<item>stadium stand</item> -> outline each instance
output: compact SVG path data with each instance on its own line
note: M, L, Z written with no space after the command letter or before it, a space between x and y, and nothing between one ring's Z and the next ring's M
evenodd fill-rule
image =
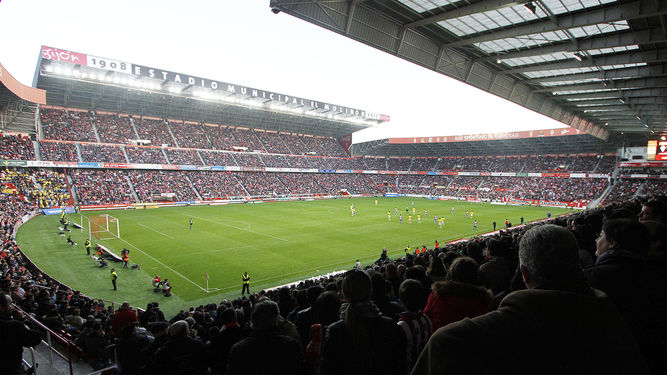
M128 175L141 202L154 202L153 195L167 192L175 194L178 201L189 201L197 199L196 194L188 182L183 177L183 175L162 171L142 171L134 170L129 172Z
M0 175L4 182L11 181L21 194L0 192L0 233L3 242L0 268L3 278L2 288L10 294L15 305L40 320L45 326L70 338L76 343L85 361L94 369L100 369L112 363L112 353L107 349L112 340L98 332L119 332L116 344L120 367L133 365L125 351L125 342L148 336L155 340L153 346L147 341L139 345L146 350L146 357L136 365L144 372L162 368L165 353L179 336L173 330L185 328L198 348L205 343L216 349L199 352L197 363L204 373L209 366L216 373L223 373L227 362L240 360L231 348L250 334L250 322L254 307L262 298L275 301L281 314L289 318L281 320L281 332L291 332L293 339L311 344L301 348L303 359L298 359L298 365L315 370L323 363L345 360L338 352L325 349L332 344L326 336L319 339L311 335L311 331L301 329L301 316L311 308L319 312L313 322L323 324L323 332L338 319L340 302L332 304L324 301L339 301L340 296L351 296L345 290L344 275L322 277L303 281L280 290L263 290L245 297L184 309L173 317L165 317L157 305L151 304L145 309L133 309L126 304L116 311L107 309L105 305L63 285L38 270L23 254L14 241L12 230L21 217L37 209L36 195L29 193L34 185L33 177L42 186L51 185L46 181L53 181L54 191L62 187L64 176L54 172L33 170L9 169ZM464 256L472 258L485 269L492 265L504 267L512 273L519 261L516 256L522 235L529 229L548 223L568 228L580 217L593 225L593 232L600 231L604 217L615 217L621 212L629 212L635 219L643 203L652 196L638 200L616 200L608 206L497 232L487 237L447 244L416 254L409 254L397 259L383 258L365 269L372 279L392 286L385 291L389 302L399 299L399 286L404 280L415 279L424 286L423 291L429 291L440 283L434 262L441 262L441 267L452 272L460 272L450 268L454 259ZM498 285L488 308L493 314L504 295L525 288L520 279L514 278ZM370 301L390 323L398 324L398 317L405 317L401 307L397 316L387 312L384 299L374 295ZM269 176L241 172L245 181L257 191L265 191L269 185L257 182L257 178L275 183ZM661 366L652 348L640 347L651 368L660 370ZM338 175L315 174L305 185L315 186L315 178L339 185ZM648 294L664 297L664 287L657 284L642 284ZM296 294L317 288L318 292L314 297L296 304ZM102 171L78 171L72 178L78 181L89 179ZM152 179L161 174L152 172L135 173L134 179ZM490 279L481 278L474 282L475 288L491 288ZM138 325L144 333L139 335L131 324L126 330L119 326L125 319ZM309 352L314 339L326 348L321 352ZM290 186L302 177L291 172L285 180ZM192 172L190 179L200 181L193 175L210 176L215 172ZM475 185L475 181L464 179L456 182L457 186ZM231 337L224 331L232 325L240 330ZM113 184L112 179L123 181L122 172L118 172L105 184ZM235 175L225 173L230 184L234 185ZM426 306L426 300L423 296L418 304L420 310ZM98 189L99 194L108 194L112 189ZM367 182L363 179L350 185L360 186ZM78 182L80 186L90 188L90 184ZM397 341L399 346L405 345L405 339ZM396 335L402 333L396 324Z
M136 135L132 126L131 120L129 116L119 116L111 114L102 114L98 113L94 117L95 126L101 142L106 143L115 143L128 144L132 140L136 139Z
M45 108L40 111L40 117L45 139L62 140L92 142L96 141L93 129L91 125L92 120L87 111L67 111L56 109L49 109Z
M158 146L165 145L175 147L176 145L172 136L169 130L169 125L167 121L156 119L143 118L141 119L134 119L134 125L138 132L140 139L145 140L150 140L152 145Z
M79 161L76 145L74 143L48 142L40 141L39 144L41 160L58 161L62 161L75 162Z
M80 143L79 146L81 157L84 162L101 162L122 163L126 163L127 161L120 145L103 145L84 143Z
M21 136L0 134L0 150L2 150L2 158L10 160L35 160L34 148L30 138Z
M73 182L73 190L77 197L80 205L128 204L131 203L136 203L131 193L125 177L127 173L123 171L109 170L72 170L69 174Z
M131 163L138 163L161 164L168 164L161 149L154 146L126 146L125 149L128 155L129 159Z

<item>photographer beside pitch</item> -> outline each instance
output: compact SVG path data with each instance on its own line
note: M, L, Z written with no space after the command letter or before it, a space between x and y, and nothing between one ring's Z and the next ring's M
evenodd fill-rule
M483 373L546 374L648 374L647 366L629 329L608 297L603 293L589 286L579 265L577 239L567 229L553 225L543 225L526 231L519 245L519 255L521 275L528 289L514 292L506 296L497 310L472 319L468 318L441 328L434 332L413 369L412 374L479 374Z

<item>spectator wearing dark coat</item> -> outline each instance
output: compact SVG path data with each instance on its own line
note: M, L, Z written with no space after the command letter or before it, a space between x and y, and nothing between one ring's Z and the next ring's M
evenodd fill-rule
M226 369L229 351L233 345L247 337L249 333L248 329L240 326L238 323L236 311L232 308L227 308L221 312L220 321L222 325L218 334L211 340L210 349L211 366L214 374L222 374Z
M12 312L11 298L4 293L0 293L0 348L0 373L9 375L22 374L23 372L22 361L23 347L32 347L36 346L41 342L42 336L40 332L29 328L21 321L15 319L23 317L17 312Z
M521 274L528 289L514 292L506 296L499 309L478 317L453 323L434 332L411 374L482 374L486 373L509 374L648 374L648 369L628 328L606 295L589 287L580 268L576 238L566 229L553 225L543 225L528 230L521 240L519 253Z
M233 345L229 353L229 357L225 374L230 375L273 374L298 375L303 373L303 355L298 340L278 333L279 313L278 305L274 302L269 300L259 301L255 306L251 315L252 329L250 336Z
M205 347L203 343L190 337L189 325L185 320L180 320L173 323L168 329L169 339L155 354L155 360L154 367L150 369L153 373L172 375L195 375L206 374L207 370L207 363L205 360Z
M647 263L646 258L650 245L650 235L646 227L637 221L624 219L613 219L605 222L596 244L598 258L595 265L585 270L585 274L592 287L605 292L614 303L633 333L653 373L667 373L667 367L664 361L664 355L667 351L667 290L664 282Z
M405 340L398 327L392 319L382 315L378 309L370 300L372 290L370 277L363 271L355 269L347 272L343 278L342 287L343 295L347 303L341 306L343 313L343 319L329 326L326 333L323 346L321 371L322 375L336 374L359 375L382 375L405 374Z
M133 323L125 326L122 331L121 337L116 346L116 351L121 375L129 375L142 374L146 361L147 348L151 345L145 334L139 334L137 331L137 323Z
M489 289L491 289L494 295L507 291L513 274L513 268L509 261L504 256L507 250L501 241L492 238L488 243L488 258L479 268L479 274L481 279Z

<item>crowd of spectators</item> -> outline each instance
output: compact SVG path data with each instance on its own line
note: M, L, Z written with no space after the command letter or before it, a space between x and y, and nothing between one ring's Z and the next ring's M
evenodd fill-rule
M28 137L12 135L7 135L0 133L0 150L1 154L0 158L4 160L35 160L34 146L32 140Z
M97 142L92 125L93 120L88 112L84 111L70 111L41 108L40 113L41 126L43 133L44 139L77 141L92 142Z
M630 199L634 196L639 188L644 184L645 180L637 179L617 179L611 190L602 202L606 204Z
M150 140L152 145L157 146L167 145L173 147L177 145L169 130L169 125L168 121L143 118L135 118L134 121L135 128L137 129L139 136L141 140Z
M107 345L115 342L118 365L124 373L150 373L233 374L237 373L352 374L465 373L498 370L529 374L545 365L564 365L570 370L589 372L604 367L606 374L615 369L625 373L664 373L667 326L665 277L667 249L663 246L667 212L665 196L652 200L619 200L607 206L553 219L545 223L524 225L450 244L425 244L426 251L407 251L400 258L390 259L384 251L376 262L364 268L358 266L342 275L316 278L273 290L252 290L252 295L184 309L172 317L165 316L154 302L138 313L125 302L116 312L40 273L23 255L12 237L18 219L36 208L35 203L16 194L0 193L0 233L2 240L0 263L0 287L18 307L57 332L64 332L75 340L87 362L96 370L105 367L113 356ZM511 355L522 342L533 342L519 361ZM591 363L589 354L601 355L618 350L618 355L605 357L604 363ZM22 315L6 316L6 307L0 306L2 319L25 320ZM475 349L485 349L481 357ZM585 321L587 330L578 329Z
M199 156L196 150L189 149L185 149L167 148L167 156L169 160L170 164L185 165L202 165L202 160Z
M101 162L122 163L126 163L128 162L126 158L121 145L105 145L86 143L80 143L79 146L80 151L83 162Z
M236 139L234 136L232 128L224 126L210 126L207 133L213 149L222 150L233 151L233 147L238 146Z
M124 146L131 163L163 164L167 164L167 161L165 159L164 154L162 149L152 146Z
M276 154L258 154L263 163L267 167L280 168L284 168L289 166L285 156Z
M663 179L661 180L656 180L648 179L642 187L639 194L642 195L649 195L647 196L662 194L667 191L667 181Z
M250 196L267 196L290 195L290 188L283 183L281 179L282 174L266 172L240 172L235 175Z
M73 182L73 191L76 195L80 205L128 204L132 203L136 203L126 179L127 172L116 170L74 169L69 172Z
M265 167L265 165L260 157L258 153L246 152L240 153L234 153L233 156L235 160L237 165L243 167L251 167L256 168Z
M258 138L262 145L264 150L269 153L286 154L291 154L291 153L283 139L283 135L275 132L263 131L254 131L255 136Z
M78 162L79 158L76 145L73 143L49 142L45 142L39 141L40 156L41 160L55 161L74 162Z
M236 173L208 171L194 171L192 172L188 172L189 177L197 191L204 200L220 199L234 197L242 197L248 195L239 181L236 176Z
M237 128L232 131L235 141L236 142L230 146L235 147L245 147L248 151L252 152L257 151L267 151L262 148L261 143L257 137L252 129L245 129ZM226 148L229 149L229 146Z
M126 116L120 116L108 114L101 114L97 113L94 117L95 126L101 142L106 143L111 143L128 144L130 140L136 139L136 135L132 125L130 117Z
M185 172L181 172L177 173L165 171L149 171L131 170L128 174L140 202L153 202L153 195L174 193L178 201L191 201L197 199L197 195L188 181L185 177Z
M311 157L307 157L289 156L285 156L285 159L287 162L288 167L293 168L309 169L313 168L313 164L309 161L315 158Z
M412 159L410 158L401 158L389 157L391 158L387 158L386 162L387 166L387 169L393 171L409 171L412 163Z
M200 150L199 153L207 166L237 166L236 162L232 153L227 152L211 151L206 151Z
M362 168L364 169L371 170L388 170L386 158L385 158L366 157L362 159L364 164L366 168Z
M207 135L209 127L205 125L180 122L169 122L169 125L175 138L176 138L179 147L188 148L210 149L212 148Z

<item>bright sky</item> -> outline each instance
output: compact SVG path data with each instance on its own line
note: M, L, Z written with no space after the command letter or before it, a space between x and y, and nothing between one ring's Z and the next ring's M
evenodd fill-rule
M565 127L564 124L430 70L423 68L283 13L276 15L270 11L269 0L191 0L187 1L155 0L93 0L0 0L0 61L11 74L23 84L31 86L41 45L49 46L281 93L391 115L391 122L355 133L353 143L389 137L416 137L497 132Z

